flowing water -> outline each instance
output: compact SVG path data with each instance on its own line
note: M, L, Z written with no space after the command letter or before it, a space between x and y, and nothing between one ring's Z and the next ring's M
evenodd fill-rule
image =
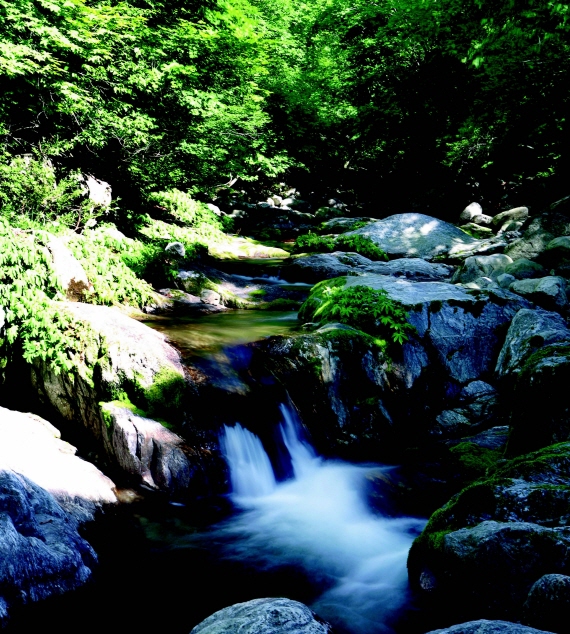
M385 516L369 507L366 493L372 468L318 457L305 436L303 427L291 403L272 404L274 418L268 420L262 440L235 420L228 420L219 442L229 468L232 490L229 496L198 501L194 506L173 506L159 499L121 508L118 516L109 515L87 535L100 557L95 583L76 593L23 609L14 619L6 634L22 634L52 624L63 634L80 630L89 632L134 630L139 634L151 634L161 628L175 634L188 634L192 627L218 609L234 603L267 596L285 596L308 604L323 618L333 623L338 634L380 634L425 631L407 626L405 612L409 609L406 568L407 551L425 521L407 517ZM168 335L188 358L205 360L225 354L223 349L274 334L286 334L297 328L296 313L273 313L262 311L235 311L199 317L156 321L150 325Z
M386 518L375 513L368 507L364 493L367 475L371 468L318 458L301 435L302 428L291 406L281 404L283 419L279 429L280 440L287 450L293 476L284 482L277 482L268 457L259 439L239 424L225 429L220 443L231 471L232 499L240 511L215 532L225 544L224 557L249 562L259 571L298 568L314 579L318 592L310 605L320 616L334 624L338 631L354 634L383 634L393 631L391 627L407 600L406 558L412 541L426 522L413 518Z

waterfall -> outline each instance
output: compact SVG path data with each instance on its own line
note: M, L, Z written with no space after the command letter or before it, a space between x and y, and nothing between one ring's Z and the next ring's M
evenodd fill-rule
M235 496L246 498L253 497L258 497L270 494L275 489L276 481L271 464L259 438L248 430L244 428L239 423L232 427L225 426L225 430L221 440L221 448L230 470L232 489Z
M290 455L294 477L298 479L304 475L310 470L316 467L319 461L312 447L306 442L302 440L300 435L301 429L301 424L295 410L289 405L283 403L278 406L283 418L283 422L280 426L280 432L284 443Z
M364 492L372 468L319 459L310 445L301 438L302 427L293 408L287 405L280 405L283 422L278 429L292 462L294 478L277 484L269 461L258 438L240 426L226 429L222 444L232 475L233 499L243 510L220 528L227 544L226 556L242 563L246 561L260 570L296 567L321 584L322 593L310 606L323 618L344 632L352 634L386 634L391 632L390 621L407 600L406 558L413 539L423 528L425 521L413 518L385 518L370 510ZM247 487L243 486L242 475L233 472L238 465L247 472ZM255 460L244 461L241 457L251 452L246 447L255 446ZM294 589L290 597L303 601L304 596L295 596Z

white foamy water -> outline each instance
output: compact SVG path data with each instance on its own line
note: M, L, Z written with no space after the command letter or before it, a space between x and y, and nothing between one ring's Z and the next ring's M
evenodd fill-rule
M406 559L411 543L426 522L412 518L385 518L370 511L364 496L366 477L371 469L340 462L325 461L316 457L312 448L299 437L297 420L292 409L284 405L281 409L284 420L280 430L293 463L294 479L274 485L273 490L257 495L241 495L234 488L234 501L244 510L224 526L223 533L231 539L228 556L250 561L262 569L284 566L299 566L326 588L311 607L323 618L352 634L375 634L391 632L386 622L407 600ZM245 444L251 441L241 426L236 436L243 436ZM258 476L264 480L267 476L265 471Z

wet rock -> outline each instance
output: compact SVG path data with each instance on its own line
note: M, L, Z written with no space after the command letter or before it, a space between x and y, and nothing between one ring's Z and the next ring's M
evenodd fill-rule
M414 213L405 213L393 215L351 232L345 235L359 235L370 238L375 244L393 258L406 257L418 257L429 260L437 256L459 253L465 248L472 248L479 246L478 241L451 224L426 215Z
M208 289L204 289L200 294L200 298L203 303L212 305L219 306L221 302L221 298L220 294L212 290Z
M543 278L533 279L526 279L515 281L509 286L509 290L522 296L547 310L553 310L560 311L566 308L568 304L568 300L566 292L566 282L562 277L548 276Z
M570 406L566 397L566 391L570 374L570 332L563 318L556 313L537 310L521 310L513 319L497 362L496 373L502 384L503 393L508 394L505 405L512 429L508 450L512 453L522 453L570 438ZM536 417L537 405L541 415Z
M493 620L493 621L481 619L460 624L441 629L431 631L427 634L549 634L547 632L516 623L499 620Z
M539 579L531 588L524 606L524 622L535 627L562 634L566 631L570 613L570 577L558 574L547 574Z
M234 634L238 632L242 634L325 634L332 633L332 629L329 624L321 620L304 604L284 598L253 599L255 600L233 605L216 612L192 629L191 634Z
M356 276L367 273L406 278L419 281L441 281L449 279L455 269L449 265L432 263L420 258L404 258L387 262L374 262L356 253L335 252L331 254L317 254L310 256L298 258L283 268L281 273L284 278L291 281L300 281L312 283L341 276L350 275Z
M508 289L511 284L517 280L512 274L504 273L497 276L496 282L500 287L504 289Z
M96 556L89 544L79 535L77 522L59 506L52 495L25 477L10 470L1 469L0 477L0 626L5 624L9 616L10 608L20 605L39 601L77 589L90 580L96 560Z
M546 274L545 268L536 262L533 261L526 258L520 258L508 265L505 270L505 273L511 275L518 280L544 277Z
M101 407L109 429L108 442L120 468L131 476L132 481L143 484L152 489L166 491L174 495L185 496L190 488L197 469L197 461L192 459L191 452L181 437L164 427L161 423L140 415L130 409L108 402Z
M507 266L513 262L511 258L503 254L494 254L486 256L475 256L467 258L459 269L454 274L451 280L452 283L465 283L472 282L481 277L488 277L495 279L506 270Z
M435 602L455 599L461 619L472 617L476 613L489 618L506 617L520 620L524 602L531 587L542 575L554 572L568 574L570 563L568 548L570 537L570 514L568 510L570 499L570 443L561 443L509 461L501 461L491 467L488 474L463 490L432 516L421 536L414 542L409 559L410 578L422 591L431 595Z

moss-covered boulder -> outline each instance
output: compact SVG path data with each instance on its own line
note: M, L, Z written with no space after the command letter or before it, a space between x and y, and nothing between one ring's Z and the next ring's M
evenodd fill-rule
M411 583L430 601L436 603L451 601L459 618L520 618L524 602L531 587L542 575L553 572L567 574L570 569L570 558L567 553L570 546L570 443L562 443L522 457L488 467L487 476L478 480L453 497L446 505L433 514L423 532L413 545L409 555L408 566Z
M570 332L564 319L558 314L538 309L532 310L525 309L517 313L510 326L496 366L496 374L503 388L505 411L512 428L509 448L510 454L520 454L570 438L570 405L566 392L570 375Z
M163 335L109 307L76 303L62 305L62 309L71 312L75 318L87 325L91 333L91 341L84 358L76 360L75 373L56 372L38 359L31 367L32 383L44 404L50 407L56 416L81 433L86 449L99 455L101 462L118 478L126 479L133 484L145 483L142 470L125 467L137 463L140 457L136 455L139 445L152 444L152 438L146 436L149 426L140 425L136 434L143 436L134 443L116 443L114 437L115 420L109 416L105 403L118 402L128 408L139 407L143 417L153 418L175 428L183 425L189 418L188 392L192 389L191 382L185 375L179 353L167 343ZM156 471L168 471L171 456L158 448L153 457ZM155 479L156 487L170 491L169 481ZM187 454L187 472L193 472L192 462L196 457ZM170 481L178 491L177 478L173 477ZM127 457L124 453L135 452Z
M431 631L427 634L549 634L543 630L540 630L517 623L501 620L493 620L479 619L481 620L472 621L455 625L441 629Z

